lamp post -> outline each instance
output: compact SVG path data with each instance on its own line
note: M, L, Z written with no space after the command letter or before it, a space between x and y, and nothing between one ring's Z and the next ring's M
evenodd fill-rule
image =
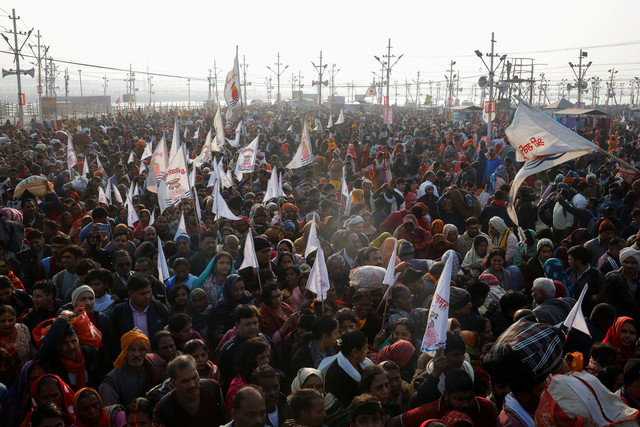
M500 60L494 69L494 57L497 57L498 55L494 53L494 45L495 43L494 34L492 31L491 42L491 53L485 55L490 57L490 65L487 64L483 57L482 51L476 50L475 51L476 56L480 58L485 66L489 72L489 79L488 83L489 89L489 102L495 101L493 99L494 77L495 71L506 58L507 55L500 56ZM492 125L492 119L493 111L488 114L487 140L487 144L491 141Z

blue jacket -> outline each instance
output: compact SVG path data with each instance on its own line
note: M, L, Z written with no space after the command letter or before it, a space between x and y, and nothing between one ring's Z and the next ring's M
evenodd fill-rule
M129 303L129 298L122 303L116 305L111 312L110 319L117 336L121 336L134 328L134 323L132 309ZM147 312L147 325L149 336L149 340L157 332L163 329L168 323L170 316L169 312L166 306L157 300L151 300Z

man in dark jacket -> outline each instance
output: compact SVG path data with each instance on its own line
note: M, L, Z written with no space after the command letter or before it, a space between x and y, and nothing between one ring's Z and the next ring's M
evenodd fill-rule
M280 392L280 383L278 374L272 366L265 365L256 369L251 376L251 383L261 388L264 392L267 415L266 425L273 427L279 427L284 425L284 421L292 417L291 410L287 402L287 398L284 394Z
M539 321L545 323L552 325L556 325L564 321L575 303L575 300L571 298L554 298L556 289L552 279L546 278L538 278L534 280L532 294L537 306L533 311Z
M199 250L195 255L188 258L191 268L191 274L198 276L206 269L209 263L216 253L217 241L217 235L211 230L207 230L200 235Z
M20 262L21 268L21 274L19 274L24 287L28 292L32 286L38 279L39 266L43 259L44 258L51 256L51 247L45 244L42 232L36 229L29 232L26 236L28 242L29 248L16 254L16 259Z
M503 219L508 227L513 226L513 223L508 214L505 200L506 198L504 192L500 190L495 192L494 199L490 205L483 207L483 208L478 219L480 222L482 231L488 234L488 225L489 221L492 217L497 216Z
M169 312L165 305L158 301L151 299L152 293L152 288L151 281L146 276L140 275L134 275L129 280L127 284L129 298L122 303L115 306L111 313L110 318L117 336L121 336L135 327L139 328L147 337L151 337L158 331L163 329L168 323L170 316Z

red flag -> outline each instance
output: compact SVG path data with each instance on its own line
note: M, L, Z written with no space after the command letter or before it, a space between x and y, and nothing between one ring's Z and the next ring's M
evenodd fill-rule
M119 105L120 103L120 98L119 96L115 102L116 105Z

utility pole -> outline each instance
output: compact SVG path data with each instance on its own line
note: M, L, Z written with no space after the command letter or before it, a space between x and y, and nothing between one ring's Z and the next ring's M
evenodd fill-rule
M80 91L80 95L82 98L83 94L82 80L81 76L82 70L80 69L78 69L79 77Z
M298 82L298 89L302 94L302 89L304 86L304 84L302 84L302 80L304 76L302 75L300 69L299 71L297 80Z
M297 78L295 74L293 73L292 72L290 83L291 81L291 86L292 94L291 98L292 100L294 99L295 85L296 87Z
M312 86L317 84L318 88L318 105L320 109L322 102L322 85L328 86L328 81L322 81L322 77L327 65L322 63L322 51L320 51L319 61L319 65L314 64L316 63L311 62L314 67L318 73L318 81L312 81Z
M42 95L43 91L41 71L42 67L42 63L41 46L45 51L45 56L48 49L47 47L41 45L41 37L39 29L36 37L38 41L37 48L37 56L35 53L32 45L30 43L29 46L32 51L37 58L38 74L38 82L37 86L38 100L38 117L39 121L42 121ZM45 81L46 79L46 70L45 72Z
M243 84L244 88L243 93L244 98L244 102L243 106L247 104L247 91L246 87L247 85L251 86L251 82L247 82L246 79L246 71L248 67L248 63L247 65L245 61L245 57L243 54L243 63L241 64L243 76ZM215 61L214 63L214 68L215 66ZM216 80L217 82L217 78L216 76ZM216 92L217 94L217 89Z
M212 71L213 70L209 69L209 74L207 78L208 80L208 100L211 100L212 98Z
M483 54L478 50L475 51L476 56L480 58L485 66L489 72L489 102L494 103L493 97L494 75L496 70L505 59L507 55L499 56L500 60L494 69L494 57L499 57L494 51L494 45L495 43L494 34L492 31L491 42L491 53L486 55L490 57L490 66L487 65L483 57ZM491 141L492 123L492 119L494 112L488 112L487 140L489 142ZM496 109L495 108L495 104L492 104L492 108Z
M416 83L416 94L415 98L416 104L416 110L419 106L420 100L420 71L418 71L417 74L417 80L413 81Z
M617 106L618 102L616 98L615 91L614 75L618 73L618 70L612 69L607 70L610 74L610 80L608 85L608 89L607 100L611 98L613 98Z
M3 33L2 36L8 44L14 54L14 59L16 63L16 68L15 73L17 77L19 119L20 126L24 126L24 112L23 108L24 104L24 94L22 93L21 80L20 58L21 54L20 53L32 32L33 28L27 33L17 31L17 22L21 17L16 16L15 9L12 9L12 16L8 16L13 22L13 31L5 31L5 32L14 36L14 43L12 46L8 38ZM24 35L26 36L22 45L18 46L18 35Z
M330 105L330 110L333 106L333 97L335 94L335 83L334 85L335 75L341 70L339 69L335 70L336 64L334 63L332 65L330 81L330 94L331 98Z
M591 61L583 66L582 63L583 58L588 56L587 52L581 49L579 56L579 63L576 67L571 61L569 64L576 77L577 81L577 90L578 88L577 97L577 108L582 108L581 99L582 101L582 96L583 84L584 78L588 69L592 63ZM576 73L575 67L579 71Z
M187 78L188 94L188 108L190 109L191 104L190 91L190 78Z
M149 90L149 106L153 105L152 104L152 95L154 94L153 89L153 81L152 83L153 76L149 73L149 69L147 64L147 78Z
M382 60L377 56L373 56L382 66L384 71L386 71L386 95L384 99L385 113L384 115L385 121L388 125L389 113L388 115L389 103L390 75L392 69L403 56L403 54L396 58L395 62L392 65L390 60L396 56L391 54L391 38L388 39L387 54L383 56L384 60Z
M596 76L597 77L592 77L589 79L593 82L591 84L592 92L592 107L596 109L599 102L599 97L600 85L602 80L601 78Z
M276 101L278 105L278 111L280 111L281 98L280 87L280 78L281 76L288 67L288 65L285 66L282 70L281 72L280 68L282 64L283 65L280 61L280 54L278 51L277 56L277 61L275 64L277 68L277 71L274 70L269 66L266 67L277 76L277 88Z
M453 77L454 79L453 71L453 67L456 63L456 61L451 60L450 62L450 66L449 70L446 70L449 72L449 76L445 75L445 79L447 80L447 105L449 109L450 110L453 105Z
M108 81L106 74L103 78L103 95L106 96L106 93L108 85Z
M69 114L68 109L68 103L69 83L69 79L68 68L65 68L64 80L65 82L65 107L67 115Z
M398 97L398 81L396 80L394 81L395 95L395 101L394 103L397 107Z

